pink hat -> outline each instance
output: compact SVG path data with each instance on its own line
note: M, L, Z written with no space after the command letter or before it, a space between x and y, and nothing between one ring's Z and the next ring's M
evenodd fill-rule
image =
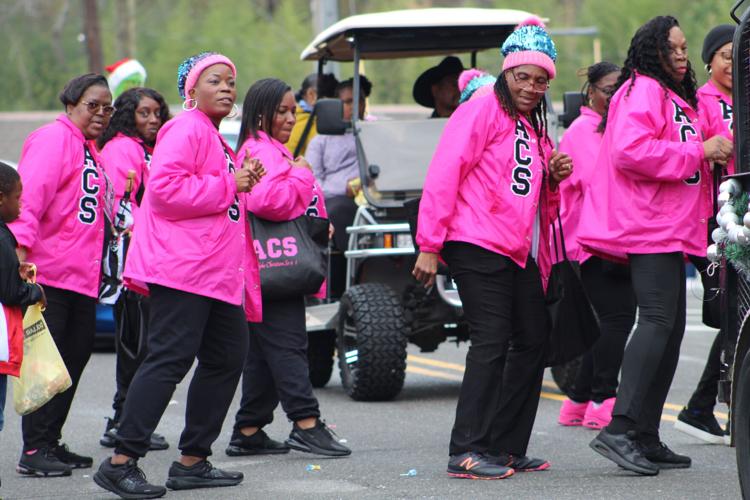
M556 74L555 63L557 55L555 45L547 33L545 25L540 18L533 16L518 25L515 31L509 35L501 47L501 51L504 56L503 71L527 64L535 65L542 68L548 73L549 79L554 79Z
M234 77L236 78L236 70L235 66L229 58L221 54L213 52L204 52L188 58L179 65L178 72L178 91L183 99L188 99L190 90L194 88L202 72L207 68L216 64L225 64L230 68Z

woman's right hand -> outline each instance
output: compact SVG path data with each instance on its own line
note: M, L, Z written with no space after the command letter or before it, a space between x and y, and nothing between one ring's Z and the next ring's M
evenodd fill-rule
M438 254L426 252L420 252L415 264L412 274L414 277L426 287L430 287L434 284L438 266Z
M241 168L234 172L238 192L249 192L260 180L266 173L261 161L259 159L250 157L250 152L247 151Z
M707 161L724 165L730 160L733 153L733 145L731 141L724 137L719 135L715 135L703 143L704 152L704 156Z

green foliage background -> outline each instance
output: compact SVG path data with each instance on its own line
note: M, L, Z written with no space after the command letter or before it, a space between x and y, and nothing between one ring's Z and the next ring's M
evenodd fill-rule
M314 36L309 0L136 0L137 56L149 73L147 85L163 92L169 102L179 102L175 85L177 65L188 55L205 50L219 51L228 55L237 64L241 97L254 80L270 76L281 78L296 87L305 75L314 70L314 64L299 62L299 54ZM0 80L0 110L58 109L57 94L68 79L88 70L84 44L78 40L83 28L81 0L0 0L0 39L5 50L3 76ZM656 14L673 14L679 19L688 39L691 59L700 83L707 78L699 57L703 37L715 24L732 22L728 15L734 0L474 0L456 1L426 0L340 0L340 14L376 12L396 9L452 6L523 9L549 19L549 29L577 26L595 26L599 29L604 59L619 63L624 60L630 39L638 26ZM411 85L420 72L435 63L436 59L408 59L397 63L367 62L366 71L375 84L371 100L374 104L411 103ZM593 62L592 37L558 37L558 78L552 87L553 97L558 98L563 91L579 89L583 81L576 73ZM98 0L105 65L117 59L116 30L118 20L114 0ZM494 73L500 68L499 50L480 53L478 65ZM341 77L351 75L351 65L342 65Z

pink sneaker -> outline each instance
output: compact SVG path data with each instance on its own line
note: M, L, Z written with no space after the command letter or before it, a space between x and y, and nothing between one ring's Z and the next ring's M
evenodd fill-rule
M595 430L601 430L609 424L612 418L612 412L616 399L615 397L604 400L597 408L592 400L589 403L584 415L582 425L587 428Z
M562 404L559 414L558 423L564 426L581 426L589 404L588 402L580 403L575 402L569 399L565 399Z

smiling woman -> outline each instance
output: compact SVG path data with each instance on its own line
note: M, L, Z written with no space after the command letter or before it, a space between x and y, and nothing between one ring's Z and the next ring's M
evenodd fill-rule
M54 398L39 410L23 417L23 452L17 468L21 473L42 476L70 475L72 468L90 467L93 459L70 452L59 440L78 382L91 354L95 331L95 306L98 293L104 235L105 214L111 213L111 199L106 196L107 186L94 142L108 125L114 109L106 78L100 75L88 74L70 80L59 96L65 110L54 122L33 132L24 143L18 169L24 185L22 201L24 208L19 219L9 226L17 239L19 259L35 263L38 268L38 282L45 287L48 303L44 316L73 381L72 388Z

